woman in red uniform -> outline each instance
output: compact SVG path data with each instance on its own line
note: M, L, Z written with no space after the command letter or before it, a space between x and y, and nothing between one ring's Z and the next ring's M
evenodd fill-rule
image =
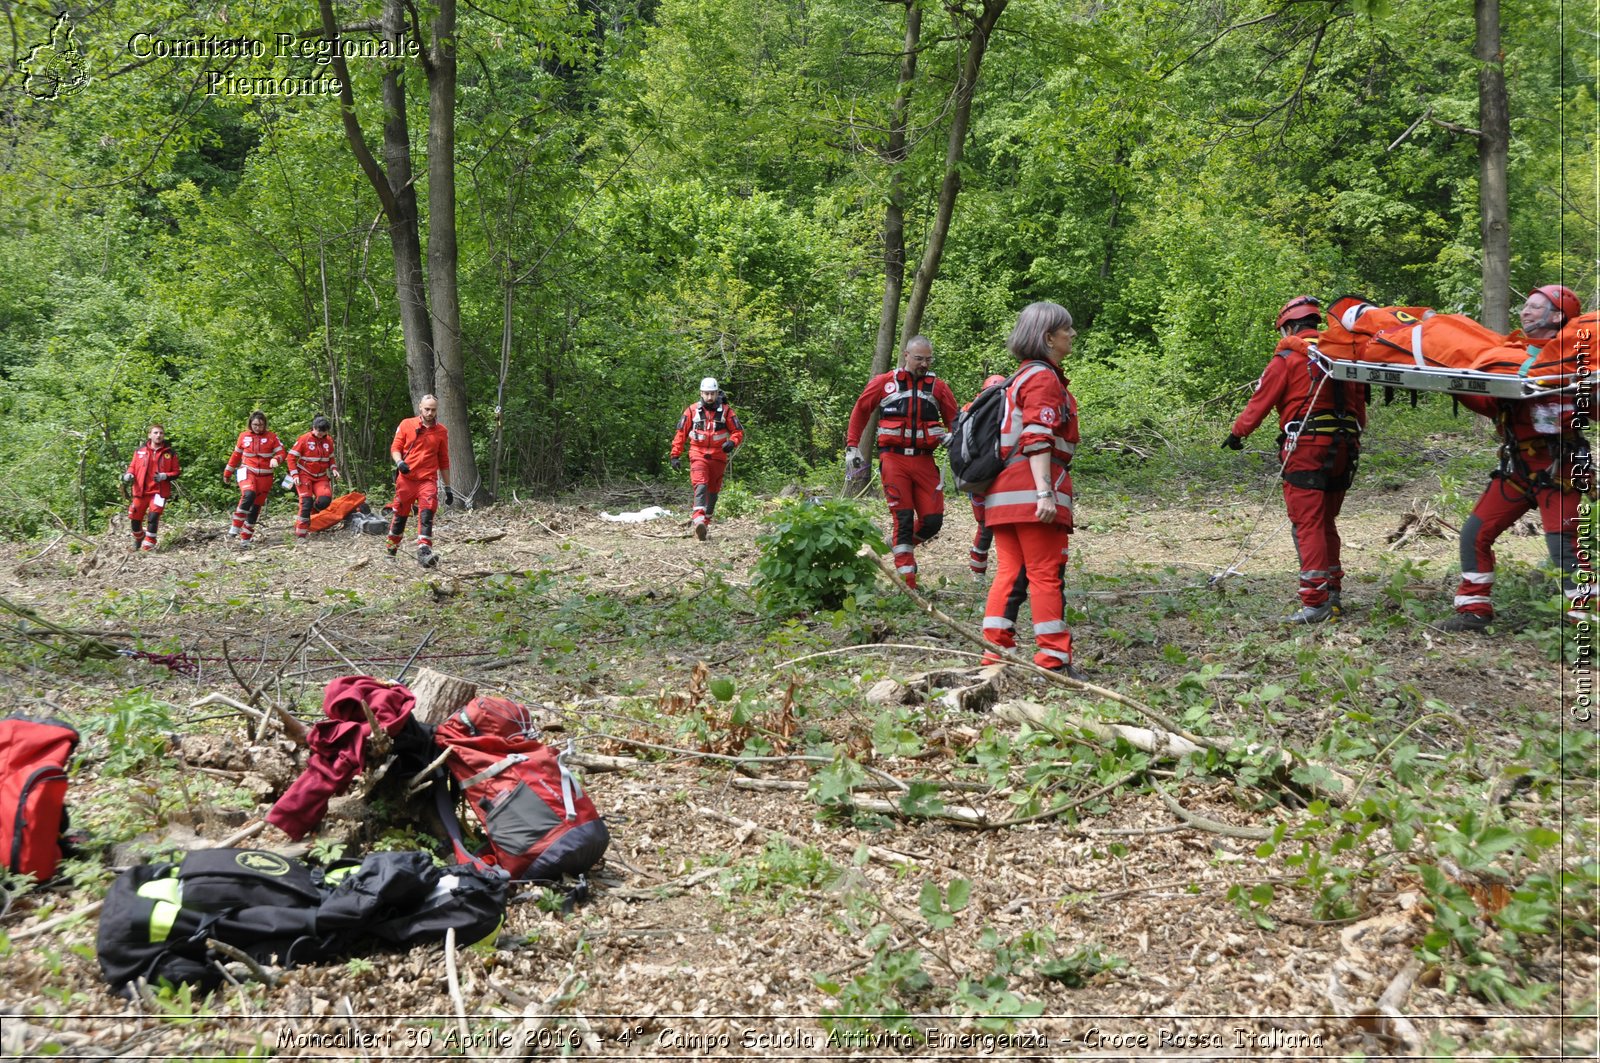
M1015 645L1014 621L1008 617L1007 603L1025 579L1032 613L1036 664L1079 680L1084 677L1072 664L1072 640L1064 618L1063 573L1073 521L1073 501L1070 465L1079 438L1077 408L1061 368L1076 335L1069 311L1054 302L1036 302L1023 310L1006 344L1021 366L1008 390L1002 414L1001 447L1007 461L985 497L985 527L993 531L998 568L987 597L983 630L986 641L1008 650Z
M285 458L285 451L277 435L269 429L265 412L258 410L251 413L246 431L241 433L224 470L224 483L237 482L240 489L240 501L233 516L228 535L238 537L241 546L250 546L264 503L271 491L275 477L275 471Z

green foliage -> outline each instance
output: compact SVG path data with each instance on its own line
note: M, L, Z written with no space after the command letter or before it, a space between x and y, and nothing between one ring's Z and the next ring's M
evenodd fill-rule
M864 506L849 500L793 501L767 517L757 541L762 554L756 565L756 585L760 600L770 615L779 616L819 609L837 610L869 588L878 572L873 560L857 553L864 544L881 554L888 548Z
M105 712L94 717L85 729L87 734L95 736L104 746L103 756L98 760L100 773L107 777L129 776L165 758L169 748L169 737L174 725L171 705L153 698L141 688L133 688L113 702Z

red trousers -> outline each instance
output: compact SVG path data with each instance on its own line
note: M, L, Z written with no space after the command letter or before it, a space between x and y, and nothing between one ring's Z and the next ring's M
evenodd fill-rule
M401 474L397 476L395 496L391 504L393 515L388 541L391 546L397 546L402 540L405 526L414 502L419 512L417 542L419 547L426 546L431 548L432 518L437 509L438 491L437 477L431 475L424 478Z
M328 477L309 479L302 477L296 483L299 506L294 532L297 537L304 538L308 536L310 531L310 520L312 513L326 508L332 502L331 481Z
M1000 525L992 529L998 567L986 599L983 634L986 641L1008 650L1015 646L1015 619L1024 591L1031 608L1036 648L1034 662L1044 668L1062 669L1071 661L1072 640L1064 618L1063 573L1068 551L1069 533L1058 524L1028 523Z
M1555 486L1531 486L1527 480L1517 474L1503 475L1496 472L1463 526L1460 544L1461 579L1454 602L1457 611L1492 618L1494 613L1491 597L1496 557L1491 544L1526 513L1538 508L1548 552L1562 575L1563 590L1568 604L1567 619L1575 623L1588 619L1594 591L1592 559L1575 548L1579 538L1579 514L1582 492Z
M265 502L271 493L276 477L273 473L260 474L248 473L239 484L241 493L240 502L232 518L232 526L238 533L241 542L249 542L253 537L255 527Z
M1347 437L1308 434L1301 436L1295 451L1286 456L1283 492L1299 563L1299 596L1303 606L1320 606L1341 592L1343 571L1340 557L1342 543L1336 525L1358 453L1356 442ZM1329 486L1316 487L1290 482L1297 478L1309 478Z
M917 585L917 565L913 547L934 537L942 527L945 503L940 472L932 452L909 455L892 451L880 453L880 476L884 494L892 519L890 540L897 573L913 588Z
M727 458L719 452L715 458L709 454L699 453L691 449L690 456L691 483L693 487L693 508L691 524L710 523L722 485L727 464Z
M158 492L152 492L148 494L136 494L132 496L128 513L132 535L137 544L147 549L153 549L155 545L160 519L168 500L164 495Z

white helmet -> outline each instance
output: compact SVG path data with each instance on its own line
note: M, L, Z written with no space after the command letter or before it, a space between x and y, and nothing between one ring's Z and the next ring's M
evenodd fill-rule
M699 390L703 392L710 391L714 392L720 390L718 382L716 378L707 376L700 383Z

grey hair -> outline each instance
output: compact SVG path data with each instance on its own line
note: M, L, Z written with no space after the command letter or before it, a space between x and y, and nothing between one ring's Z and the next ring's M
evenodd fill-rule
M1072 314L1055 302L1041 301L1030 304L1022 310L1016 323L1007 340L1007 348L1018 361L1037 360L1046 360L1047 352L1045 336L1073 324Z
M916 346L926 346L931 352L932 348L931 341L924 335L918 334L907 339L903 344L901 350L903 354L907 352L912 348Z

